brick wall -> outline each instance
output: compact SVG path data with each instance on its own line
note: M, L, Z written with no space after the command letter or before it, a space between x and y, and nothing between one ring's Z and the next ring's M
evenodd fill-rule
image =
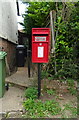
M3 50L7 52L7 61L11 72L15 69L16 63L16 44L14 44L2 38L0 38L0 47L3 47L5 49Z

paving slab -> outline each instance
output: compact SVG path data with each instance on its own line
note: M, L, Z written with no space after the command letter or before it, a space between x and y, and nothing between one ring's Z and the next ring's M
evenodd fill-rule
M4 115L8 113L11 114L9 113L16 112L16 114L18 110L18 112L23 111L23 107L22 103L23 105L24 95L24 89L22 88L18 88L14 86L10 86L12 87L9 87L9 90L5 92L4 96L2 97L4 98L0 98L0 118L2 114L3 115Z
M8 77L7 77L5 81L8 83L12 83L20 86L26 87L33 86L37 84L37 76L31 76L29 79L28 75L28 71L27 67L18 67L18 68L17 72L12 75Z
M8 91L7 90L2 100L2 111L5 112L10 111L14 111L22 109L22 104L23 100L24 90L19 88L14 87L10 87Z

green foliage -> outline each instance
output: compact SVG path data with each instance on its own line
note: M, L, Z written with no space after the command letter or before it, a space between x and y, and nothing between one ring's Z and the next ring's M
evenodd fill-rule
M47 90L47 93L50 95L56 95L56 91L52 89L48 89L50 90Z
M68 88L68 89L71 94L73 95L77 95L77 90L71 87Z
M32 35L31 34L31 29L37 27L44 27L46 18L49 12L52 8L55 9L55 3L51 4L51 2L29 2L28 5L29 3L29 7L26 9L28 9L27 12L29 14L25 14L23 15L24 19L24 22L25 30L27 33L28 34Z
M51 53L50 58L50 62L48 64L45 72L42 73L42 77L44 78L44 76L47 77L60 78L58 79L69 78L78 79L79 75L78 69L79 65L79 30L79 2L71 3L73 2L65 2L67 3L61 2L28 2L29 5L27 9L26 14L23 15L24 19L24 23L21 24L24 26L26 33L30 35L31 37L31 29L37 27L35 28L41 27L45 27L48 22L48 20L46 19L49 14L51 10L55 10L56 12L56 18L54 30L55 34L55 41L56 39L55 48L56 57L54 60L54 57ZM56 62L56 74L55 71L55 60ZM46 72L46 75L45 73Z
M74 87L74 80L72 79L67 79L67 83L69 87Z
M38 100L34 101L36 100L29 98L31 99L27 99L23 104L24 107L26 111L26 113L25 117L37 118L40 117L50 117L50 113L52 115L56 115L60 113L61 111L61 109L58 103L59 102L57 102L54 100L48 100L43 103L41 100Z
M59 70L58 71L58 75L61 75L61 77L69 78L69 77L73 79L76 79L77 75L77 66L78 65L74 64L72 60L64 59L63 62L63 67Z
M51 101L47 100L45 103L45 109L49 111L52 115L56 115L60 113L61 109L59 105L59 103L54 100L49 100Z
M55 48L56 46L55 52L56 50L56 64L57 74L55 74L54 69L54 59L52 55L51 58L48 69L48 73L54 75L56 77L61 78L59 79L64 78L66 78L71 77L69 78L77 79L78 75L78 65L76 61L75 62L76 58L76 53L78 53L78 51L74 53L75 49L74 48L78 41L78 37L79 35L77 30L78 28L79 19L78 18L74 20L73 13L77 16L77 15L78 14L74 13L74 9L76 13L77 11L76 12L77 7L75 7L75 4L67 3L69 4L66 4L70 12L69 14L70 14L68 19L65 19L66 17L65 15L64 21L63 19L60 11L64 8L63 7L62 5L61 10L57 12L57 22L55 24L56 27L55 30L58 34L57 33L56 40L56 44ZM76 33L75 35L75 31L77 31Z
M63 111L65 112L67 110L71 112L71 116L73 117L77 117L77 108L76 107L72 107L74 106L70 104L65 104L64 107Z
M78 75L78 68L77 64L73 62L73 60L69 58L70 59L64 58L60 59L62 58L58 58L56 59L57 65L56 66L57 70L57 74L55 74L54 67L54 62L53 64L54 61L52 56L51 59L47 66L46 70L47 69L46 73L47 72L46 74L48 74L48 79L64 79L68 78L77 79L78 77L77 73Z
M37 88L33 87L29 87L31 88L27 88L25 91L25 97L27 98L36 99L37 97L37 92L38 94Z
M42 80L44 78L48 78L48 74L49 75L47 71L43 71L42 70L41 75Z
M73 95L77 95L77 91L74 87L74 80L72 79L67 79L68 88L69 92Z

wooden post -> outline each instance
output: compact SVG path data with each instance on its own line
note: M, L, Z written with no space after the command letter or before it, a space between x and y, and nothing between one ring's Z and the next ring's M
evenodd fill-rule
M52 49L52 53L56 52L55 51L55 38L54 25L56 14L56 12L54 11L50 11L50 20L51 32L52 36L51 37L52 39L51 43L52 41L52 47L51 45Z
M54 24L56 20L56 11L52 10L54 11L50 11L50 20L51 32L52 36L51 34L52 42L51 40L52 45L51 48L51 52L54 56L55 62L54 61L55 70L54 68L55 72L55 75L57 73L56 66L56 61L55 48L55 34L54 29L55 25Z

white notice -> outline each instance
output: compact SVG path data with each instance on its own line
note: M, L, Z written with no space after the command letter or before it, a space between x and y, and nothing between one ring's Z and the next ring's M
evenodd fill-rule
M38 57L44 57L44 47L38 47Z
M46 41L46 37L35 37L35 41Z

